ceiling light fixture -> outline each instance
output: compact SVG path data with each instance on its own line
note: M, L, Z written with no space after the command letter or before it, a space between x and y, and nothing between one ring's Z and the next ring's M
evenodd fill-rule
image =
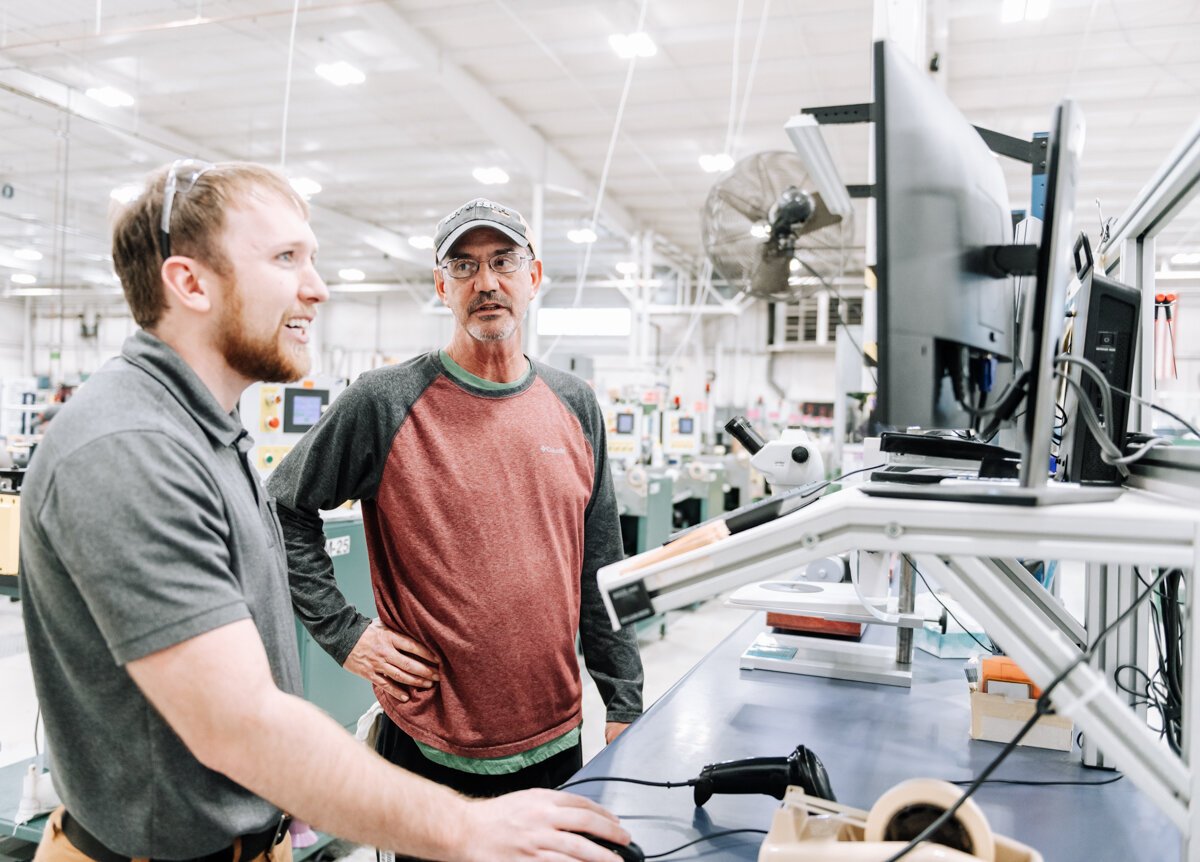
M594 243L598 238L596 233L590 228L568 230L567 237L571 242L579 244L587 244Z
M95 88L90 88L85 91L88 97L110 107L128 107L134 104L133 97L123 91L110 86Z
M332 63L321 64L315 67L316 73L337 86L342 86L362 84L365 80L365 73L348 63L343 61Z
M657 46L651 37L644 31L637 31L627 34L616 33L609 36L609 43L620 59L631 59L635 57L651 57L657 53Z
M299 177L288 180L295 191L306 199L321 192L322 188L321 184L311 178L303 177Z
M701 167L706 173L718 173L726 171L733 167L734 161L732 157L726 153L721 153L717 154L706 154L699 156L698 160Z
M639 264L635 261L624 261L616 263L615 267L618 273L628 276L632 276L637 274L639 270Z
M365 278L365 274L362 270L355 268L343 268L338 271L339 278L347 282L362 282Z
M432 249L434 245L433 237L426 235L409 236L408 241L411 246L417 249L424 250Z
M1177 253L1170 258L1171 265L1181 266L1196 265L1200 264L1200 253Z
M27 273L15 273L10 278L11 281L16 284L27 285L32 285L37 283L37 278L35 275Z
M472 174L477 181L486 185L501 184L509 183L509 175L500 167L493 166L491 167L478 167L473 170Z
M43 259L43 254L38 250L31 248L22 248L13 252L13 256L18 259L26 261L31 261L35 262Z

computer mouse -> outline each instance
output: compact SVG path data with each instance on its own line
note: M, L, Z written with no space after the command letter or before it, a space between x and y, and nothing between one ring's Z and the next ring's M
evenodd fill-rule
M634 841L625 846L587 833L576 833L615 853L625 862L644 862L645 856L641 848Z

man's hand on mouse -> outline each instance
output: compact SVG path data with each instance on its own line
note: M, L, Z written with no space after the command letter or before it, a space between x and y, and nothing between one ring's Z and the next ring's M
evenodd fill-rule
M402 702L408 702L411 688L429 689L440 680L436 657L428 648L413 639L386 628L378 618L371 622L344 662L343 667L381 688Z
M453 857L471 862L493 862L498 859L561 861L564 857L581 862L614 862L614 853L579 833L594 835L619 844L627 844L631 839L615 816L593 801L573 794L536 789L506 795L492 799L472 800L467 807L467 821L464 825L462 840Z

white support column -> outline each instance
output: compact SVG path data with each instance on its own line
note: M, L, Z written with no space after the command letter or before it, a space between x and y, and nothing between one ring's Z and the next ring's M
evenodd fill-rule
M24 305L23 352L22 363L24 376L29 377L34 376L33 365L33 349L34 344L33 307L33 297L26 297Z
M653 289L648 285L653 275L653 237L649 231L641 231L638 236L637 250L638 276L639 283L638 288L639 303L635 311L635 324L639 332L637 361L643 367L648 366L651 360L651 346L652 342L651 323L649 310L653 299Z
M1154 266L1154 240L1131 236L1124 242L1119 260L1118 277L1122 282L1136 288L1141 294L1140 336L1135 358L1134 393L1152 401L1155 387L1154 372L1155 365L1154 320L1155 297L1153 272ZM1152 428L1152 410L1134 401L1130 416L1130 428L1149 434Z
M545 187L544 183L538 182L533 184L533 191L530 212L530 225L535 245L535 249L540 259L544 250L545 242L544 217L544 207ZM541 309L546 285L542 289L530 304L524 325L525 329L525 349L528 356L535 357L541 354L537 326L538 315Z

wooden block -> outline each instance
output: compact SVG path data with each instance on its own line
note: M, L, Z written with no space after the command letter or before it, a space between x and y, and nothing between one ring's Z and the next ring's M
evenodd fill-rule
M818 634L860 638L863 632L863 624L853 622L828 620L820 617L772 612L767 612L766 619L768 626L802 634Z

